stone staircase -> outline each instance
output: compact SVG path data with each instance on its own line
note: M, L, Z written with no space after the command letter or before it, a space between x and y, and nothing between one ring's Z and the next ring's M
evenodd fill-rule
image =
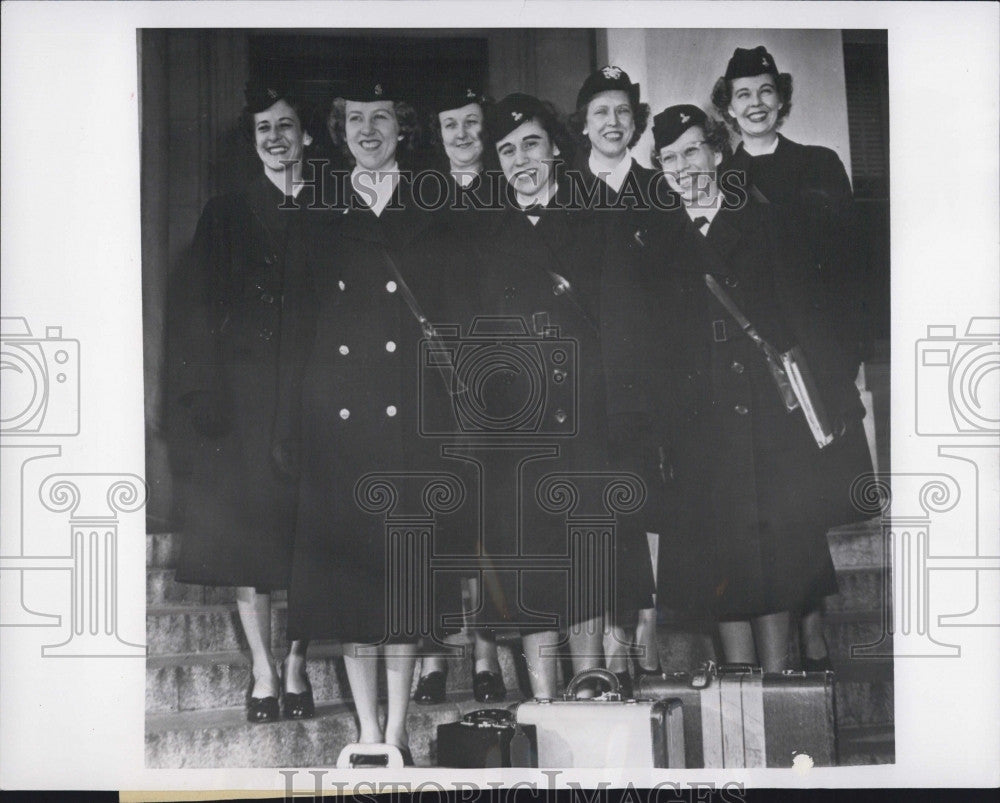
M231 589L213 589L174 583L172 567L180 541L176 534L147 535L147 610L146 763L150 768L331 766L345 743L353 741L356 731L339 645L317 641L310 646L308 670L318 707L317 717L309 721L250 725L244 720L243 700L250 681L249 664ZM875 642L881 637L882 547L876 522L830 532L830 544L842 591L827 602L826 633L837 674L836 705L841 764L863 764L893 761L893 697L892 666L889 660L850 659L850 646ZM410 746L418 765L434 765L436 726L482 706L471 697L471 669L468 660L451 659L446 704L409 707ZM685 630L666 622L659 627L661 662L667 670L688 670L715 654L710 628ZM518 661L520 642L502 639L499 651L510 703L521 698ZM284 653L286 610L282 596L277 594L273 612L273 640L277 656Z
M338 645L320 642L310 644L308 670L318 708L315 720L249 725L244 719L243 700L250 681L249 663L231 588L203 588L173 582L173 570L179 546L178 534L161 533L147 535L147 606L146 765L152 768L207 767L332 767L343 745L355 739L356 731L346 677ZM883 545L877 520L831 531L828 537L841 593L826 600L826 636L836 673L835 699L839 756L841 765L888 763L894 761L893 672L891 659L851 658L851 647L877 642L882 637L883 585ZM447 703L434 706L410 706L407 721L416 765L434 765L436 725L459 719L465 713L483 706L472 699L469 660L450 660ZM664 620L658 628L661 664L669 671L687 671L716 654L711 627L693 628ZM879 471L889 472L889 384L888 343L881 342L865 373L873 401ZM500 641L499 653L510 704L522 698L524 688L519 641ZM280 591L273 606L273 638L276 655L284 655L286 608ZM891 652L891 641L883 643L883 652Z

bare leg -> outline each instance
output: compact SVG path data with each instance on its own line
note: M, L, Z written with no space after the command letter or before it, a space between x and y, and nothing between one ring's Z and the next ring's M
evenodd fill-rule
M295 694L304 693L308 688L306 668L306 657L309 640L296 640L291 642L289 652L284 662L285 691Z
M343 643L344 662L359 721L359 732L358 739L360 743L370 744L383 742L383 734L378 722L377 699L377 679L378 661L375 655L358 655L356 651L361 645L354 643Z
M271 607L269 594L258 594L254 587L237 587L237 607L240 620L250 649L254 682L252 697L261 698L279 695L279 682L271 649Z
M600 667L603 657L603 617L595 617L572 625L569 630L569 644L572 656L574 672L578 673L584 670Z
M613 624L606 624L603 636L603 648L606 668L611 671L617 673L628 671L628 658L630 641L623 627Z
M789 630L791 621L789 611L784 611L761 616L752 620L753 633L761 665L765 672L780 672L789 667L790 661L788 652Z
M719 622L718 627L726 663L744 663L757 665L757 655L755 650L754 635L749 621L743 620Z
M494 634L481 628L473 627L474 651L474 672L490 671L497 674L501 673L498 657L497 646ZM473 610L478 609L480 602L480 583L478 577L470 577L468 583L471 606Z
M383 647L387 672L387 712L385 732L385 741L398 747L408 749L409 745L406 723L406 717L417 653L417 644L394 644Z
M532 688L532 694L537 698L556 698L558 689L557 656L554 654L542 655L542 647L556 644L560 641L558 631L553 630L527 634L523 638L524 654Z
M828 657L828 649L823 630L823 614L821 605L803 614L799 624L803 653L805 657L814 660L820 660Z
M635 640L640 649L638 660L639 668L647 670L656 670L660 665L657 636L657 612L655 607L639 610L636 628L636 636Z

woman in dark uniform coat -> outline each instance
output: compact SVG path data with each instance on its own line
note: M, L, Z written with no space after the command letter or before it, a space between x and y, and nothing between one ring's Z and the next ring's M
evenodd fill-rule
M456 250L464 250L483 235L489 223L491 187L499 188L499 183L484 175L484 150L482 136L484 114L489 102L485 95L469 86L453 85L442 88L429 115L427 128L438 159L435 167L444 178L446 201L435 213L435 224L442 237L452 241ZM489 628L472 627L473 645L473 693L476 700L483 703L502 702L507 696L499 663L495 635ZM445 702L447 663L445 656L438 653L423 657L420 678L412 699L419 704L436 704ZM434 585L438 592L435 611L442 612L461 610L459 583L443 581ZM454 543L444 546L448 552L461 551L470 544L477 525L475 516L457 522L452 534ZM462 584L467 585L472 610L478 610L481 590L478 575L462 578Z
M244 191L210 199L198 223L187 271L177 279L170 312L169 337L172 344L170 390L179 428L192 438L190 472L184 484L184 538L176 577L180 582L237 586L237 609L251 652L253 680L247 703L247 716L254 723L278 718L279 682L270 646L270 591L289 587L295 488L274 472L270 459L270 432L274 414L285 246L291 220L300 214L294 207L294 181L301 178L303 153L313 139L302 126L301 104L280 90L263 86L248 88L244 122L264 169ZM313 716L312 696L305 673L305 642L293 642L285 667L284 715L293 718Z
M569 118L570 131L578 140L576 167L582 174L584 186L597 189L594 202L628 214L629 220L615 220L615 226L628 226L633 217L654 211L657 192L665 183L661 174L640 164L629 154L647 128L650 106L640 102L640 88L620 67L608 65L590 74L578 92L575 111ZM635 615L635 644L641 648L634 664L636 675L661 673L656 636L656 612L653 602L654 580L646 532L636 527L618 534L617 621L605 621L604 648L608 669L627 676L630 639L626 634L622 622Z
M779 71L771 54L762 45L752 49L737 48L713 90L712 103L742 141L722 169L740 171L774 208L779 234L790 239L805 255L804 266L815 275L816 303L827 306L837 302L839 325L834 333L841 348L854 356L857 369L868 350L867 324L863 310L863 266L858 247L853 196L846 170L836 152L826 147L799 144L778 133L792 107L792 75ZM822 596L817 596L806 605L801 622L803 657L808 668L830 669L821 616ZM840 524L859 516L849 505L843 505Z
M279 451L298 448L301 466L295 550L289 602L289 632L299 638L333 638L343 642L345 664L359 719L361 743L393 743L408 757L406 717L419 633L409 620L413 610L394 596L405 587L401 579L386 576L387 517L412 511L406 475L432 467L432 446L418 435L418 343L424 333L407 301L407 287L432 320L436 267L447 255L434 252L431 215L414 204L396 155L408 155L416 135L416 114L381 82L360 84L334 101L328 124L334 139L356 163L341 185L345 192L334 209L315 218L295 236L289 250L285 310L289 320L282 346L282 386L276 430ZM384 731L377 719L377 655L384 655L388 681L388 712ZM371 471L398 474L398 498L384 487L367 485L364 479ZM382 502L398 501L398 506L382 509Z
M843 443L863 445L862 410L848 358L831 340L836 312L813 307L809 276L773 235L769 209L750 198L723 197L715 175L729 141L723 126L695 106L671 106L654 119L656 153L670 184L686 204L682 211L665 213L633 237L640 251L638 266L604 301L614 307L607 315L631 322L632 334L614 339L622 351L609 358L636 368L621 392L631 387L636 409L644 412L649 429L636 435L637 448L647 450L650 488L659 488L678 524L660 550L659 599L673 607L703 606L717 617L726 661L761 664L768 672L787 668L789 615L817 590L836 592L836 580L825 538L831 501L850 492L829 470L800 410L788 413L761 352L711 292L704 277L710 274L775 350L783 351L797 344L803 349ZM844 452L857 457L856 474L870 469L866 449Z
M571 143L548 105L529 95L512 94L491 108L487 117L488 147L494 148L510 188L506 208L491 215L489 233L477 244L478 307L469 313L493 317L481 321L475 333L496 339L499 365L507 354L527 353L541 372L537 379L547 384L544 395L532 397L531 370L522 366L486 373L483 385L468 388L481 404L484 431L497 422L510 422L511 430L494 429L503 434L497 451L478 450L491 494L486 506L486 554L560 557L570 554L564 514L551 512L555 494L546 491L542 478L551 473L607 471L605 419L597 324L597 294L604 241L599 215L561 209L569 183L557 177L557 163L570 157ZM566 630L576 672L600 664L603 609L577 604L583 587L570 588L565 571L532 569L523 573L515 584L512 572L486 573L487 602L493 621L522 633L532 688L536 697L555 697L557 690L556 646L560 643L559 629ZM576 342L576 363L567 357L567 339ZM527 346L523 353L509 347L519 339Z
M608 206L639 211L649 211L654 205L652 198L662 192L661 204L668 199L661 173L641 165L629 154L647 128L650 112L649 104L640 102L640 85L632 82L625 70L610 64L588 76L577 95L576 109L569 119L569 128L578 145L574 169L582 176L584 192L595 192L594 200Z

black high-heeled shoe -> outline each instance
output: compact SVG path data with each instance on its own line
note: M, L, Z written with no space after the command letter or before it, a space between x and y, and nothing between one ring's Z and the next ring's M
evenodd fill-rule
M253 697L252 693L255 685L255 681L251 672L251 678L245 701L246 717L248 722L256 724L271 722L280 719L279 701L277 696L269 696L261 698Z
M313 691L307 675L305 681L307 687L305 691L298 693L283 691L281 705L284 719L296 720L309 719L315 717L315 705Z
M419 705L439 704L445 702L446 696L446 672L436 670L428 673L420 678L412 700Z
M501 673L483 670L474 674L473 685L474 698L481 703L497 703L506 700L507 691Z

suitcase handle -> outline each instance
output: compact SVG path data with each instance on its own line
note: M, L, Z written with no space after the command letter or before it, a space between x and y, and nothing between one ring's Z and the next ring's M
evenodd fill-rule
M514 714L510 711L503 709L481 709L469 713L463 716L462 724L478 727L502 727L511 725L514 721Z
M614 673L606 669L600 668L592 668L580 672L573 677L567 686L564 695L565 700L576 700L580 686L586 681L594 679L604 682L609 687L608 696L621 698L621 688L620 681Z

